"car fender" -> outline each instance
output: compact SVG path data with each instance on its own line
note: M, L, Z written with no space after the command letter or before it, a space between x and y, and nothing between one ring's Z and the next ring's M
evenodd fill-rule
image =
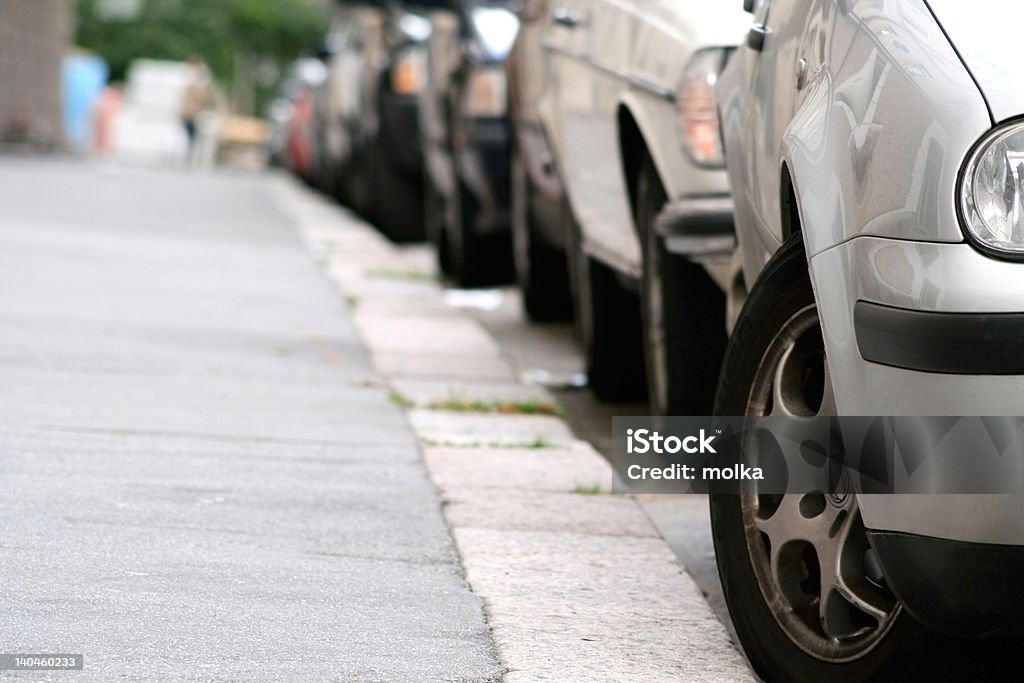
M781 163L787 164L794 181L802 186L799 201L807 250L812 257L862 234L930 242L962 242L963 238L956 212L957 179L965 156L992 123L980 91L931 16L912 2L881 17L868 17L859 9L837 15L830 29L829 50L818 56L804 53L807 83L795 96L800 100L782 138Z

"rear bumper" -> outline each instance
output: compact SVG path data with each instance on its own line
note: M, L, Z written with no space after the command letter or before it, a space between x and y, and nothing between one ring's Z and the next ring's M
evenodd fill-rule
M1024 631L1024 547L955 541L916 535L887 532L869 532L870 540L881 561L888 584L913 616L933 629L957 635L1020 636Z

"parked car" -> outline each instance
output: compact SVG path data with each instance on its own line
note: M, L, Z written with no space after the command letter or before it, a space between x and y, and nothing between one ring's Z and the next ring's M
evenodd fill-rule
M1016 415L1024 412L1024 370L1019 349L1024 293L1021 160L1024 156L1024 74L1013 48L1024 11L1020 4L909 0L867 3L763 0L744 3L755 12L754 25L717 87L745 279L753 284L725 359L716 410L725 415ZM724 592L738 636L756 671L767 680L874 680L878 678L944 678L948 672L931 670L950 645L935 632L994 636L1018 633L1024 601L1024 516L1017 496L896 495L880 496L760 496L754 486L743 496L712 496L714 539Z
M543 132L553 151L579 230L576 248L582 250L575 269L579 323L591 386L601 398L614 400L649 395L652 411L662 414L709 414L726 337L727 263L733 248L731 200L719 140L713 86L730 50L741 38L748 21L738 5L715 2L657 2L653 0L563 0L549 5L541 39L546 52L547 81L539 103Z
M397 241L415 240L423 237L422 198L422 164L418 120L418 99L425 82L425 45L431 27L424 13L434 4L429 0L402 3L366 0L336 0L327 80L317 99L316 122L318 145L322 152L322 163L317 172L322 187L377 224L385 235Z
M526 0L517 8L521 24L516 41L506 61L511 138L510 181L510 218L516 279L521 291L524 311L531 320L545 322L570 319L574 312L570 256L576 252L572 238L577 229L573 224L573 217L544 127L540 103L550 77L545 67L544 31L550 18L549 0Z
M267 117L270 124L269 149L271 162L286 168L305 180L313 183L315 172L317 150L312 118L315 92L325 78L326 71L322 61L314 58L305 58L296 61L289 69L278 95L268 107Z
M495 0L454 0L446 10L432 13L432 34L428 48L429 77L421 99L421 130L426 170L424 192L426 204L425 220L428 237L437 247L441 269L463 287L500 283L512 278L512 255L509 226L509 137L506 76L503 65L518 32L518 19L509 8L510 2Z

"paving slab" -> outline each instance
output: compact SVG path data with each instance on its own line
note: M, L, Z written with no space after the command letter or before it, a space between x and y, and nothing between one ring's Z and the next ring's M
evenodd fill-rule
M516 373L501 356L486 356L462 358L448 354L433 355L429 354L388 354L374 353L372 357L372 364L380 374L390 379L419 379L427 381L452 381L505 383L516 380Z
M425 445L445 446L449 445L469 447L476 446L485 446L501 448L533 448L541 450L571 447L576 443L576 438L566 423L561 418L539 415L497 415L415 409L409 412L409 418L413 428Z
M487 600L489 622L509 670L505 681L572 680L619 681L752 681L752 676L719 621L703 602L703 598L661 538L612 537L588 534L512 531L463 527L454 531L471 586Z
M646 515L632 500L607 493L595 493L587 487L577 491L563 492L535 491L509 491L497 496L492 489L445 489L446 506L444 510L450 525L460 529L481 528L511 531L537 531L578 534L642 537L660 537Z
M541 387L512 383L478 383L454 381L432 381L397 379L390 383L394 390L409 401L412 407L430 407L436 405L463 402L514 409L518 406L526 411L531 407L556 409L557 405L550 393Z
M472 320L465 317L455 317L440 319L430 316L371 315L357 310L355 320L368 347L373 353L381 355L436 356L466 358L503 359L502 352L494 339Z
M570 492L582 487L597 487L603 491L611 490L613 473L607 462L582 442L578 442L570 449L518 449L446 448L428 447L424 449L424 456L432 478L442 491L456 491L490 489L496 491L529 491Z

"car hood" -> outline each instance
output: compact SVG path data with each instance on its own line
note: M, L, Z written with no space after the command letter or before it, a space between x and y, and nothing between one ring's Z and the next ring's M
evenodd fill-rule
M1020 32L1024 22L1024 3L1019 0L927 0L928 5L976 81L991 109L997 123L1024 114L1024 65L1021 61Z

